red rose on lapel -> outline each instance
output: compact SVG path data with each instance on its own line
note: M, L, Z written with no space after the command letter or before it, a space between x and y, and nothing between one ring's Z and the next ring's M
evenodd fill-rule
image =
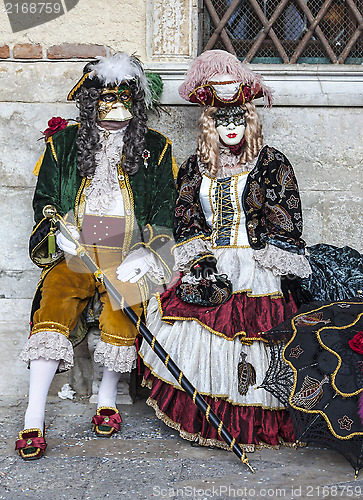
M359 331L349 342L349 347L350 345L351 349L360 354L363 354L363 332L361 331Z
M57 132L67 127L68 121L60 117L52 117L48 122L48 127L43 133L45 137L46 140L51 136Z

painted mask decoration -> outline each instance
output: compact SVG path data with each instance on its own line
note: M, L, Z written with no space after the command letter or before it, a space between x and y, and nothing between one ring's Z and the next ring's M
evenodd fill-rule
M229 108L221 108L216 112L214 116L216 129L223 144L230 146L236 145L240 143L244 136L246 125L245 112L239 107L231 107Z
M97 111L99 121L116 121L121 122L130 120L133 117L132 112L132 104L133 106L131 91L127 83L124 82L115 87L107 87L102 89L98 104Z

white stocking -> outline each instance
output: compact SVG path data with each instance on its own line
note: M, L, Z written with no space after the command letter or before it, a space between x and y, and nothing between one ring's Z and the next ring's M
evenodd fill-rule
M39 428L43 433L44 416L47 397L50 386L59 364L59 360L47 360L41 357L30 361L30 374L29 397L28 406L25 415L24 429Z
M99 388L98 397L97 407L105 406L112 407L116 407L117 386L121 373L119 372L108 370L104 365L103 370L103 375L101 383Z

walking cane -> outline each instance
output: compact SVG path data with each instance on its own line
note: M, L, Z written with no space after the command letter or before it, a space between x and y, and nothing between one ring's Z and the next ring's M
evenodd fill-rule
M68 229L64 220L57 212L54 206L48 205L43 208L43 214L46 218L51 219L56 226L58 223L67 236L76 246L76 250L79 257L86 265L93 275L96 280L104 285L107 291L114 300L119 304L121 309L130 320L142 336L165 365L166 367L198 408L204 415L206 419L217 430L220 437L228 444L230 448L245 465L254 473L254 469L252 468L244 451L236 443L236 439L234 439L224 425L204 399L197 391L197 389L193 386L159 343L150 331L133 310L126 302L124 298L92 259L84 247L74 238Z

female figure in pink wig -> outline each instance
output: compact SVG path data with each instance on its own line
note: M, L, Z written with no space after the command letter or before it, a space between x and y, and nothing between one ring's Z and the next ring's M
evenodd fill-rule
M206 399L211 408L222 420L238 443L248 451L264 446L273 447L296 441L289 413L276 398L262 387L275 345L266 341L274 334L280 341L289 329L291 320L300 305L311 300L328 301L331 306L315 318L313 303L306 322L297 315L301 336L294 349L287 349L285 355L292 365L302 350L299 343L309 341L309 378L306 369L296 376L300 400L311 406L311 394L327 382L336 365L325 366L326 353L316 341L315 323L328 324L342 326L342 309L346 314L345 324L349 326L363 306L362 299L354 308L348 303L333 302L354 298L363 287L363 257L349 246L341 249L327 245L316 245L305 251L300 197L293 168L284 154L264 144L261 125L253 100L264 96L267 106L272 104L272 92L257 75L241 64L235 56L213 49L204 53L193 62L180 89L181 97L204 106L200 119L197 151L180 168L177 182L178 196L174 215L175 259L180 278L175 285L148 305L148 326L185 375ZM182 437L196 443L227 448L218 433L196 407L151 350L144 346L141 350L145 366L144 383L152 388L148 403L165 423L178 430ZM361 354L347 352L347 342L363 324L363 317L355 327L342 330L342 341L333 347L343 360L341 373L344 383L348 372L355 399L362 390ZM321 406L325 421L352 422L352 434L363 435L357 403L341 398L330 415L325 410L326 400L319 395L313 403ZM323 357L318 372L315 352ZM360 345L362 334L354 337L354 347Z
M204 106L199 123L198 150L180 169L178 179L178 193L174 223L176 269L181 272L180 281L155 301L151 301L148 312L148 325L185 374L204 396L211 407L222 419L237 442L248 450L263 446L278 446L281 442L294 443L294 432L287 412L273 396L260 387L269 363L269 354L262 333L293 315L301 303L309 301L309 295L301 286L301 278L309 276L311 268L304 254L305 245L301 237L302 227L300 198L293 170L285 155L263 144L262 127L252 100L263 96L271 106L272 92L261 79L230 54L214 50L202 54L192 65L180 90L181 97ZM203 445L227 446L171 377L167 370L145 345L141 351L146 367L145 384L153 389L148 402L164 422L179 431L182 437ZM234 291L230 296L230 282Z

